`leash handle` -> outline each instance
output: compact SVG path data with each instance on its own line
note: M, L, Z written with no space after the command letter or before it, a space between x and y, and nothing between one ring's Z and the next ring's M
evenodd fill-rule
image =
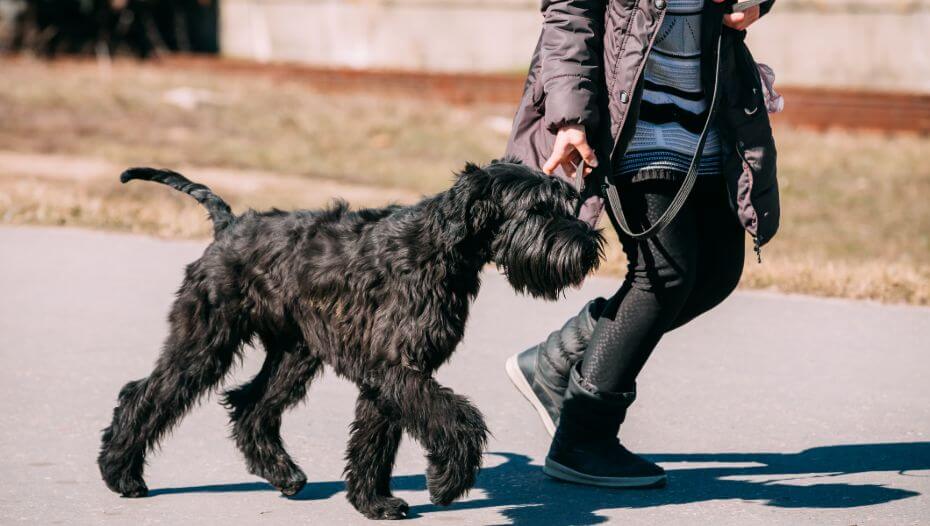
M619 194L616 186L610 182L610 175L605 177L604 185L609 203L619 227L626 235L635 240L646 239L657 235L673 221L685 203L696 181L701 158L705 145L717 108L718 91L720 71L722 34L718 39L713 93L708 112L708 117L703 129L688 171L679 190L665 211L655 223L641 232L635 233L631 230L622 209ZM583 161L579 166L583 165Z

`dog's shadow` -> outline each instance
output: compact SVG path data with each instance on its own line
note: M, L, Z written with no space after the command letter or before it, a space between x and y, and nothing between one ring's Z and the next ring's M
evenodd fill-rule
M476 485L482 496L443 508L431 505L412 506L410 518L450 510L500 508L500 513L513 524L547 524L551 525L596 524L608 521L597 511L624 508L640 508L728 499L745 500L782 508L847 508L871 505L917 496L919 492L889 487L882 484L860 484L829 482L830 478L852 474L876 472L895 472L901 476L913 471L930 469L930 442L914 442L831 446L814 448L797 453L654 454L648 458L668 465L670 481L668 488L657 490L615 490L579 486L550 479L524 455L512 453L490 453L505 458L501 464L482 470ZM233 484L155 489L149 495L204 492L276 491L269 484L258 482ZM294 499L303 500L327 499L345 490L344 481L310 482ZM393 477L391 486L398 491L426 491L425 479L421 474ZM822 478L828 482L810 484L810 479ZM792 483L793 479L806 479L803 485Z

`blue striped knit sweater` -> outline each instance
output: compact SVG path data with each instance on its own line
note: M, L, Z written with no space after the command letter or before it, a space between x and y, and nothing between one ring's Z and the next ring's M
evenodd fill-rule
M643 95L634 135L618 168L619 176L635 180L670 177L688 171L701 131L706 120L709 105L702 87L700 34L703 0L668 0L668 11L645 66ZM717 131L712 129L708 136L699 168L699 175L720 174L720 143Z

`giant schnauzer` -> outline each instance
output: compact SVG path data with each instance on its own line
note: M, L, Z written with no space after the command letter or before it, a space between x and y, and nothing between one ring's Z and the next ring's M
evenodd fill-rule
M360 389L346 457L347 498L366 517L380 519L404 518L409 507L390 492L390 476L403 430L415 437L428 452L427 486L433 503L446 506L473 486L488 434L482 415L467 399L434 381L433 372L451 356L462 337L471 302L478 293L482 268L492 260L501 268L515 291L555 300L564 288L579 284L598 264L603 240L598 232L573 216L579 195L570 185L507 159L481 167L469 163L450 189L413 205L351 211L343 201L323 210L248 212L235 217L226 203L207 188L171 171L142 168L130 169L121 175L123 183L135 179L159 182L191 195L209 210L216 236L201 258L187 266L185 277L169 314L170 332L151 375L123 386L109 427L104 430L98 464L108 488L129 498L148 494L142 475L146 454L203 394L222 381L244 346L257 336L267 355L259 373L248 383L225 393L235 439L250 469L288 496L301 491L307 477L284 449L279 432L283 411L300 401L324 362Z

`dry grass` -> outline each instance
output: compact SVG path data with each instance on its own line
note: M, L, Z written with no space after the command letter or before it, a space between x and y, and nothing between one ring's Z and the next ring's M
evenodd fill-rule
M108 162L63 155L23 154L0 151L0 218L5 223L89 227L159 235L165 237L200 238L211 235L212 229L203 209L192 202L190 198L174 191L140 183L121 185L117 178L123 167ZM336 195L359 207L381 205L388 202L409 203L419 198L417 193L398 188L394 189L264 172L196 167L178 167L195 180L209 185L237 210L248 208L265 209L276 207L285 209L322 207L328 205Z
M501 155L506 137L499 118L508 124L509 107L461 108L421 103L415 100L358 95L318 94L297 84L247 76L169 70L150 65L118 63L105 74L91 63L5 61L0 79L0 149L13 151L78 154L124 164L193 165L254 169L386 186L400 186L430 192L447 186L453 171L471 159L486 159Z
M187 237L207 234L202 211L183 197L139 185L121 187L114 181L120 167L134 163L183 167L215 187L238 208L317 206L338 194L358 204L377 204L391 200L406 201L448 185L452 171L468 160L485 160L499 155L506 138L506 125L513 108L491 105L460 107L400 98L315 93L300 85L240 75L170 71L149 65L120 63L104 74L92 64L3 62L4 75L0 76L0 150L44 155L0 154L0 217L4 222L92 226ZM930 138L832 132L825 134L777 128L783 208L782 231L763 253L763 266L747 260L746 287L930 305L930 164L918 162L930 148ZM614 242L605 272L619 272L623 263Z

